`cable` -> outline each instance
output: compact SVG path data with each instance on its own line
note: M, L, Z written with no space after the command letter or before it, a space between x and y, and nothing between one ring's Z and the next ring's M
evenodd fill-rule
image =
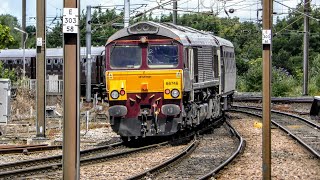
M275 0L274 2L275 2L283 6L287 7L287 8L292 10L303 15L315 20L319 22L320 20L320 19L315 18L309 15L299 11L286 5L279 2ZM307 2L309 3L312 1Z
M294 21L286 26L286 27L283 28L277 32L274 33L274 35L276 35L290 26L304 17L303 15L300 15L299 18Z

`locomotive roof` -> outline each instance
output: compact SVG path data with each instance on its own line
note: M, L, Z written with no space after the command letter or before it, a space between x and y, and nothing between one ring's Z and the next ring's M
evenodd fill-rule
M171 38L176 40L182 44L186 46L198 46L205 45L218 46L217 41L219 42L223 40L222 38L217 39L211 33L201 31L188 27L177 25L170 23L160 23L148 21L149 22L139 22L132 25L126 28L121 29L110 37L107 42L106 45L115 40L132 35L137 35L156 34L162 36ZM223 44L233 45L230 41L225 42L223 41L222 45Z
M212 36L217 39L219 45L221 46L225 46L234 47L232 43L231 42L227 40L217 36Z
M23 56L23 49L3 49L5 50L0 50L0 58L22 58ZM63 55L63 48L47 48L46 51L46 57L62 57ZM104 54L105 47L91 47L91 55L99 55ZM36 49L25 49L25 57L35 57L36 55ZM86 47L81 47L80 52L82 57L86 55Z

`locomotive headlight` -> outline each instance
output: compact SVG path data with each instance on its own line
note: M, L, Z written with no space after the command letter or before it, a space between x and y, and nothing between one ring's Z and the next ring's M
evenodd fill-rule
M119 92L117 90L113 90L110 95L113 99L118 99L119 97Z
M174 98L175 98L179 97L180 93L179 90L175 89L174 88L171 92L171 96Z
M146 36L141 36L140 38L140 42L143 43L147 43L148 40Z

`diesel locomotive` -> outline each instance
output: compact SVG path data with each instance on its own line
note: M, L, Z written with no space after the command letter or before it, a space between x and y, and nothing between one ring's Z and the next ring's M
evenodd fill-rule
M106 85L109 103L109 109L110 123L114 131L124 138L155 136L168 136L189 128L194 128L207 121L214 121L223 115L224 110L228 108L235 90L236 76L236 68L234 52L234 48L231 42L207 32L200 31L189 27L185 27L169 23L139 22L117 32L109 38L106 44Z
M213 122L222 117L224 112L230 105L236 84L236 69L234 47L230 41L216 36L210 33L201 31L188 27L181 26L170 23L158 23L157 22L139 22L121 30L112 35L107 41L105 54L106 60L106 70L105 74L107 95L108 95L110 123L114 131L118 133L122 138L135 138L153 136L169 136L183 130L195 128L206 122Z

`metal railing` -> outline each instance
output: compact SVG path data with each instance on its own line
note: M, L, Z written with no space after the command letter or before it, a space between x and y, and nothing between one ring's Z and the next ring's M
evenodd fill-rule
M46 80L46 92L49 93L55 93L59 94L63 93L63 80ZM36 79L31 79L27 81L23 81L22 86L31 90L36 90Z

